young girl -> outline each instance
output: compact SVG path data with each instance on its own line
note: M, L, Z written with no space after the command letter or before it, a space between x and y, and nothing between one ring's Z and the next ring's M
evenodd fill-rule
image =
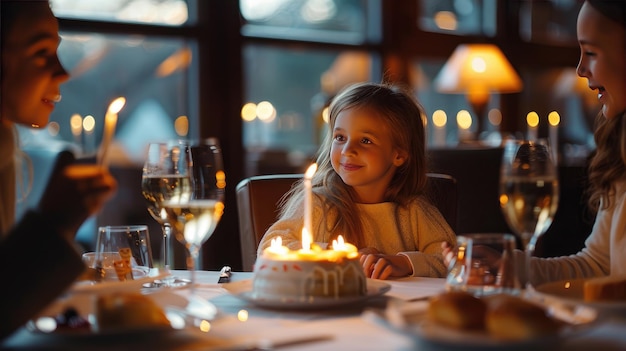
M597 149L589 167L590 197L589 203L592 208L598 211L593 229L585 243L585 247L577 254L555 258L532 258L530 280L533 285L556 280L626 274L626 192L626 1L604 0L586 0L579 13L577 25L577 34L581 52L577 71L580 76L588 79L589 88L598 91L598 98L602 105L602 109L596 120L596 127L594 135ZM452 256L451 247L444 244L444 253L448 262ZM518 267L525 267L523 262L524 254L517 252ZM528 280L522 276L523 281Z
M15 124L44 127L48 122L48 118L60 96L60 85L69 78L56 55L59 41L58 25L47 1L0 0L1 70L0 121L0 276L12 285L10 289L4 289L0 305L0 340L9 335L66 290L83 271L85 267L73 244L76 231L85 220L100 209L116 188L115 179L104 169L98 166L82 168L84 172L79 175L60 165L52 177L37 208L27 212L19 222L15 224L15 161L17 143Z
M312 222L313 242L329 243L339 235L359 248L361 259L366 275L372 278L385 279L389 277L416 276L441 277L447 272L442 260L440 244L444 241L455 242L455 235L439 211L422 196L427 181L426 170L425 136L422 120L422 108L409 93L387 84L362 83L348 87L334 98L330 106L329 133L318 153L317 161L318 169L312 180L314 199ZM298 186L294 186L283 203L279 220L268 229L259 246L258 255L270 245L271 239L280 236L285 246L295 249L301 248L301 230L303 226L303 187L301 181Z

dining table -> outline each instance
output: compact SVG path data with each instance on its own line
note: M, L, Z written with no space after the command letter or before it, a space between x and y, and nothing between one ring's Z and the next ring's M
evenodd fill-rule
M179 328L155 331L144 330L110 333L44 333L25 326L3 341L0 350L246 350L292 350L307 351L330 350L432 350L455 349L462 350L503 349L520 349L517 344L490 345L486 348L463 340L451 340L443 344L424 337L418 333L399 328L385 317L390 305L416 304L445 291L445 278L408 277L374 282L380 290L361 299L347 303L328 304L321 306L309 305L297 306L275 306L259 305L242 294L241 290L232 290L231 284L245 290L253 276L253 272L232 272L230 283L217 283L221 274L217 271L195 271L196 288L192 290L187 286L176 288L143 289L145 294L163 294L184 304L196 300L205 303L208 309L182 313L183 325ZM589 325L546 346L546 349L567 350L626 350L626 317L622 315L605 315ZM181 278L189 277L189 271L176 269L172 274ZM534 345L532 349L543 349L540 345Z

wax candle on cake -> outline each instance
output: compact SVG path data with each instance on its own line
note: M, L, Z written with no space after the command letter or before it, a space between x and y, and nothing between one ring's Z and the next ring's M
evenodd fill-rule
M126 101L124 97L119 97L111 102L107 110L105 117L104 131L99 153L98 154L97 163L106 167L108 166L108 157L107 153L114 134L117 122L118 116L119 111L124 107Z
M317 168L317 164L313 163L306 171L304 177L304 215L303 244L303 249L310 249L311 240L309 240L308 244L305 248L304 235L305 237L305 229L306 231L306 235L312 236L312 208L313 204L312 183L312 178Z

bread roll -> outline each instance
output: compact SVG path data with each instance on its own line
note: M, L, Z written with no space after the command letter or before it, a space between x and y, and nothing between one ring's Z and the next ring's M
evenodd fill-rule
M546 335L554 335L559 329L562 323L547 315L547 313L545 309L535 304L518 297L503 294L495 296L489 297L486 302L488 306L485 318L485 322L486 328L490 335L496 338L510 340L520 340L534 338Z
M626 301L626 275L621 275L619 276L609 276L590 279L584 282L583 289L584 300L589 302L596 301Z
M152 299L139 293L117 292L98 296L96 300L95 309L96 322L95 327L96 331L101 331L131 327L171 326L171 325L164 312Z
M451 291L436 296L431 299L428 309L427 314L430 319L435 322L442 325L459 329L480 329L484 327L484 321L486 309L486 304L480 299L466 292L458 291Z

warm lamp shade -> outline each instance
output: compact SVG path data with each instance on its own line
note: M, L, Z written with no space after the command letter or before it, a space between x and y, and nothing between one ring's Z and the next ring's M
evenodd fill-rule
M497 46L490 44L464 44L457 47L434 81L435 87L440 93L459 93L468 94L468 97L474 94L481 95L486 95L490 92L507 93L512 93L521 91L523 87L522 81L505 56Z

